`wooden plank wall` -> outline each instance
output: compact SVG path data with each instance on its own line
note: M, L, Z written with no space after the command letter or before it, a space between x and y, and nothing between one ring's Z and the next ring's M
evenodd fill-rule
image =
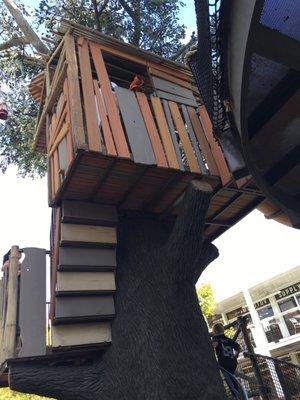
M51 194L50 198L54 197L60 188L63 181L74 158L74 149L71 128L69 93L69 86L66 78L63 85L63 90L60 95L52 113L47 120L47 149L50 170L47 178L50 180L49 187Z
M223 184L229 183L231 176L221 149L215 140L205 109L201 106L199 112L188 74L162 65L136 58L131 60L144 66L152 83L153 93L134 92L125 87L112 88L105 62L105 52L110 52L116 56L129 59L129 55L81 37L75 40L67 34L65 49L63 45L59 64L63 63L64 57L73 67L67 69L67 77L63 83L63 90L47 119L47 134L50 171L49 175L50 201L57 196L78 149L84 148L89 151L115 157L130 159L135 163L185 171L201 175L209 174L220 176ZM77 98L81 106L75 105L72 96ZM77 50L78 56L74 66L74 54ZM82 125L85 133L83 138L81 128ZM72 107L78 108L75 113Z
M199 131L201 124L196 109L198 105L194 98L189 77L176 70L169 71L166 67L158 65L149 65L148 69L152 82L154 92L152 96L147 96L141 92L133 92L123 87L112 89L110 80L106 68L103 52L109 51L121 58L122 52L109 49L103 45L90 41L83 37L78 37L77 42L86 126L89 150L119 157L131 158L135 163L186 170L195 173L220 175L219 167L215 163L210 144L203 130ZM187 107L195 111L196 117L191 118ZM148 64L143 60L138 60L143 65ZM124 54L124 60L130 56ZM198 124L193 120L198 119Z

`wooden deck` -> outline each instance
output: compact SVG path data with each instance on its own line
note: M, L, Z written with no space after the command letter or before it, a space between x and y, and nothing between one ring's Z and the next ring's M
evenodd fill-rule
M251 180L246 181L243 187L238 188L234 181L230 181L226 186L222 186L219 177L208 175L203 176L178 170L138 165L129 160L122 160L90 153L83 152L79 155L60 190L52 205L59 205L61 200L75 200L96 203L116 205L120 212L143 212L166 215L171 214L177 214L180 206L180 202L188 184L193 179L205 180L211 184L215 192L208 211L205 234L212 240L228 229L251 211L264 200L264 197L251 182Z

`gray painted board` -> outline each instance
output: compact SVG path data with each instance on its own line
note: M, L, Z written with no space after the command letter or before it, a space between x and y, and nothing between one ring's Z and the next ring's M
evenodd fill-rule
M118 100L121 113L126 130L127 137L132 151L134 162L151 165L156 165L156 159L154 155L148 132L146 127L134 92L120 87L116 87L115 90Z
M205 166L199 147L198 142L195 135L189 116L187 109L185 105L182 105L181 107L183 114L188 134L192 142L193 146L202 175L203 174L207 174L208 172Z
M68 164L67 146L67 142L66 137L59 143L58 148L59 160L59 164L60 170L63 170L65 174L67 172Z
M115 310L113 296L88 296L84 297L78 296L74 296L70 297L56 297L55 314L55 320L57 321L60 319L66 319L70 320L75 319L91 317L97 317L114 316Z
M63 272L59 271L57 274L57 286L56 284L57 293L62 294L81 292L85 293L90 292L94 293L97 292L114 292L116 288L115 283L115 276L114 272Z
M67 324L63 325L54 325L51 330L52 336L52 347L58 347L96 344L105 343L111 343L111 327L109 322L99 322L97 323Z
M69 247L71 248L63 247L59 247L59 270L73 270L92 271L98 268L102 270L110 270L115 269L116 265L116 249L96 249Z
M195 101L194 95L193 95L192 91L188 89L176 84L154 76L152 78L154 86L157 89L166 92Z
M162 100L163 106L169 129L176 154L178 163L181 170L185 170L185 168L183 164L179 146L176 135L175 130L170 111L168 103L166 100Z
M80 246L87 247L101 247L112 248L116 246L117 242L116 231L115 227L100 226L88 225L75 224L67 223L61 223L61 245L68 246L74 245L78 247Z
M46 250L35 248L24 248L23 250L25 257L22 263L21 267L19 315L19 322L21 335L22 347L18 357L26 357L44 355L46 354Z
M237 174L241 171L245 170L245 175L249 173L245 169L246 167L244 159L240 149L236 140L232 133L231 129L226 129L228 130L223 131L220 137L220 141L221 147L224 153L225 157L230 169L234 173L232 174Z
M172 94L159 90L157 90L156 93L158 97L176 102L176 103L188 105L193 107L197 107L198 105L195 99L189 99L179 96Z
M115 226L118 221L118 216L117 212L116 207L112 206L104 205L93 203L75 201L71 201L67 200L62 203L62 222L66 223L79 223L96 225L111 226Z

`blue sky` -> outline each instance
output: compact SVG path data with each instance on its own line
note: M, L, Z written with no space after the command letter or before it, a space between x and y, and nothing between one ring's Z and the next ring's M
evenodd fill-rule
M286 227L273 221L267 221L261 213L256 210L215 241L221 256L207 268L199 282L211 282L217 299L220 300L241 290L245 287L249 287L276 274L283 272L300 264L300 253L298 249L300 241L300 231ZM10 167L6 174L0 174L1 199L0 214L1 227L0 246L0 257L15 243L23 247L36 247L49 248L50 210L47 205L47 186L46 179L39 179L35 180L16 178L16 168ZM186 7L181 10L181 22L187 26L190 33L195 29L195 16L193 0L186 0ZM38 0L25 0L26 5L36 6Z

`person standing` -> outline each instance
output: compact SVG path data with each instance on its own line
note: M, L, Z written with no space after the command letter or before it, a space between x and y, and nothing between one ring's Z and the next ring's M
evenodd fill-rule
M213 335L212 342L217 358L219 365L224 372L224 376L227 383L231 391L236 398L239 391L238 382L230 376L234 376L237 366L237 360L238 356L241 351L240 345L234 340L228 337L224 333L224 327L222 323L216 323L213 327Z

